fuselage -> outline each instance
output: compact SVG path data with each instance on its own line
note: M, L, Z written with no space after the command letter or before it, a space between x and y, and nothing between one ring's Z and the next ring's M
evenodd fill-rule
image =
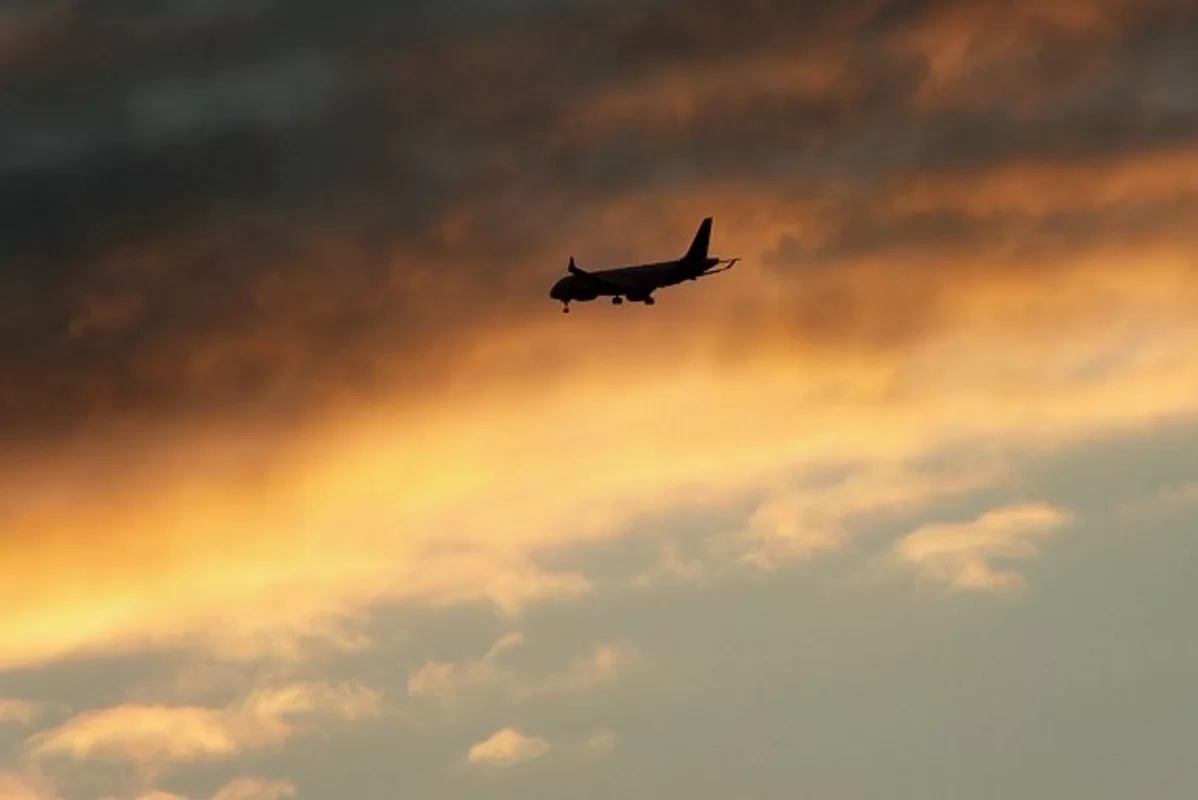
M624 297L633 301L642 301L650 296L655 290L695 279L719 262L711 256L694 260L682 259L612 268L565 276L555 283L550 292L550 298L561 301L587 302L601 296Z

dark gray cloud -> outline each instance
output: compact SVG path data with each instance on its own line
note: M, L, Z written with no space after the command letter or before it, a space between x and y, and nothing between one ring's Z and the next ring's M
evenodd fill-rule
M1198 136L1198 94L1194 82L1198 8L1186 2L1111 3L1096 12L1104 25L1071 26L1047 14L1008 32L1021 46L960 75L939 104L922 97L935 69L926 52L905 45L912 30L960 6L934 0L825 3L644 0L626 4L444 1L269 2L78 0L49 5L7 4L0 18L9 53L0 63L0 429L6 439L71 431L111 419L137 421L197 412L294 410L348 387L368 388L395 372L426 378L420 366L441 336L472 336L542 303L539 242L601 200L726 181L760 183L774 193L810 200L847 185L851 196L866 196L878 183L931 171L961 174L1027 161L1087 163L1192 144ZM895 248L960 253L992 242L996 223L959 215L881 218L863 202L836 205L835 235L820 244L782 245L776 256L797 263L837 263ZM663 80L690 94L690 115L671 124L632 112L581 130L573 121L611 92L643 92ZM836 69L826 88L787 88L785 81L709 92L702 76L803 54ZM997 222L1031 251L1086 237L1088 223L1146 230L1178 214L1093 217L1080 212L1042 220ZM469 211L465 237L447 238L441 222ZM473 288L481 269L489 276L486 297ZM1015 25L1021 15L997 13L995 25Z

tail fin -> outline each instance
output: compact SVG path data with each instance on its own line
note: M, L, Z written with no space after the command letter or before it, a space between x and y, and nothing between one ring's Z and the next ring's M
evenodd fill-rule
M687 261L707 259L709 250L712 224L712 218L709 217L702 220L699 227L689 248L684 257Z

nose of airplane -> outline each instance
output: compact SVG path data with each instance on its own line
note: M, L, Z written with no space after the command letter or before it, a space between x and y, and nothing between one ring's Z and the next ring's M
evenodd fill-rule
M551 289L549 293L549 298L556 300L563 300L565 295L566 283L567 279L563 278L556 282Z

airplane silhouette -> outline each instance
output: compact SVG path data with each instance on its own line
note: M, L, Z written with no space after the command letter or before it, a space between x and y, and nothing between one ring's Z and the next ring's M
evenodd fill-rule
M589 302L600 296L611 296L613 305L621 305L625 300L652 305L656 302L652 295L655 290L731 269L740 258L720 259L709 255L712 220L709 216L702 221L689 248L683 256L676 260L591 271L580 269L571 256L567 269L570 274L558 280L550 290L549 297L563 303L563 313L568 313L570 301Z

